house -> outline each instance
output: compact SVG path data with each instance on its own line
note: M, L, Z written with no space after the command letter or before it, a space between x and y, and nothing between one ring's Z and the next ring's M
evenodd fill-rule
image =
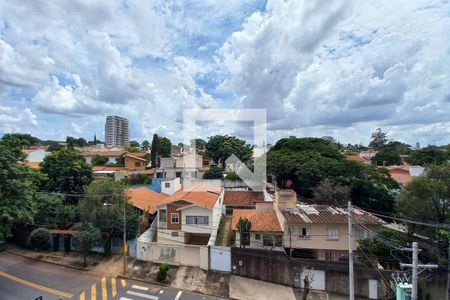
M172 195L173 194L181 189L181 185L180 178L176 177L178 178L164 178L160 180L161 188L161 192L168 195Z
M195 178L202 179L205 171L209 169L211 165L211 159L198 154L188 154L182 157L170 158L161 158L160 162L160 166L156 172L156 178L173 178L177 177L190 178Z
M107 159L106 165L107 164L114 164L118 163L120 159L125 153L124 151L89 151L85 152L81 152L81 155L85 158L87 163L91 163L93 158L98 155L99 156L106 157Z
M349 155L345 155L345 159L351 161L355 161L361 163L367 164L371 164L371 161L363 158L364 157L355 154L351 154Z
M23 150L27 155L26 159L25 157L25 162L34 163L38 163L38 164L43 161L46 156L51 153L47 151L48 146L34 146Z
M223 209L223 215L231 215L234 209L273 209L273 201L271 197L264 191L246 191L224 190Z
M219 225L221 213L221 201L222 195L219 188L215 186L207 186L199 184L189 189L182 189L167 197L164 202L158 205L157 243L177 245L183 244L192 245L207 245L211 234Z
M335 261L348 259L348 238L347 234L348 218L347 211L343 208L325 205L311 205L297 204L296 196L291 195L293 191L288 194L276 197L277 215L284 232L283 239L283 246L289 254L292 248L292 255L295 257ZM354 207L352 216L355 224L353 236L354 240L354 251L358 246L357 239L367 237L370 231L377 232L385 222L360 208Z
M403 165L399 166L392 166L384 167L388 169L390 173L392 178L396 181L402 186L406 185L408 183L413 180L414 177L420 176L424 174L425 172L425 168L420 166L411 166L408 164L404 163Z
M240 209L234 209L231 224L231 230L235 233L236 239L236 247L244 246L250 248L284 251L283 246L283 231L275 211L273 210ZM251 224L250 233L248 238L242 239L243 234L240 230L238 224L240 219L245 219L249 220Z
M94 176L97 177L104 176L108 176L112 177L116 180L114 181L118 181L123 178L124 178L123 174L120 172L124 169L123 167L115 166L92 166L92 171Z
M127 153L124 158L124 162L126 170L127 169L132 169L141 171L145 171L147 163L147 161L145 158L136 156L135 153Z
M178 145L171 145L171 157L181 157L183 153L183 147L182 147Z
M159 193L145 187L134 188L130 188L126 190L126 194L128 198L128 202L141 212L139 213L147 212L151 215L156 215L158 205L166 201L166 200L169 195L163 194L164 193Z

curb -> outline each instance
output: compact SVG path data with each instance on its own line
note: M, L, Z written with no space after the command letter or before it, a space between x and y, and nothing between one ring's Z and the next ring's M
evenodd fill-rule
M19 253L6 249L5 252L22 257L42 262L60 266L75 269L85 271L90 271L90 270L86 268L69 265L64 264L51 261L44 260L39 258L33 257L23 254Z

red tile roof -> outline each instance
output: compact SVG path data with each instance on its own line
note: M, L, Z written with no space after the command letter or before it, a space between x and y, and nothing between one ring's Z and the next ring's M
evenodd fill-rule
M183 200L192 204L198 205L210 209L212 209L216 202L220 194L220 189L211 185L209 189L207 185L200 184L188 189L180 190L169 196L163 203L159 204L160 205L178 201Z
M157 209L157 206L163 202L167 199L168 195L162 193L158 193L152 190L145 187L141 187L133 190L132 188L126 190L126 195L131 198L127 201L134 206L142 210L147 211L150 213L155 213Z
M257 191L225 191L224 193L224 197L223 204L228 205L234 205L232 204L241 205L252 205L256 203L259 203L264 202L264 196L263 192Z
M251 227L250 231L255 232L282 232L280 224L275 211L273 210L266 210L244 209L234 209L232 219L231 228L234 232L238 230L237 225L240 218L244 219L248 219L251 223Z
M19 164L25 165L31 168L35 169L39 169L41 168L40 163L41 162L19 162Z
M353 161L362 162L366 162L366 160L365 160L358 155L347 155L345 156L346 160Z
M92 166L92 170L93 172L98 171L119 171L125 169L124 167L116 166Z
M143 161L147 162L146 161L146 159L141 157L135 156L133 152L132 154L126 154L125 157L127 157L138 160Z
M101 156L107 156L112 157L117 156L117 157L121 156L127 152L121 151L87 151L85 152L81 152L81 155L84 156L94 156L98 155Z

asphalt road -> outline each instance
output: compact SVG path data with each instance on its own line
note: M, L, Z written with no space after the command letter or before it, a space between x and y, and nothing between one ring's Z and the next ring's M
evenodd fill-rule
M118 278L104 277L91 274L85 271L68 268L29 259L5 252L0 252L0 300L34 300L42 296L42 300L74 299L79 300L193 300L207 299L211 300L216 298L156 285L128 280L122 280Z

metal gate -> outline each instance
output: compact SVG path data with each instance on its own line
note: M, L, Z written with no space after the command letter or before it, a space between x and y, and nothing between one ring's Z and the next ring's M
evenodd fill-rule
M210 268L213 270L223 271L227 272L231 272L231 247L211 246L210 249Z

